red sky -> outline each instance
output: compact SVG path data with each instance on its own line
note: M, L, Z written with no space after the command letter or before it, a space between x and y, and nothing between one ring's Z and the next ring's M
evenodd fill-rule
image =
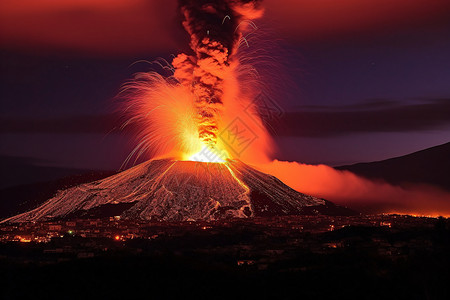
M125 55L177 50L178 34L182 34L181 27L176 27L176 0L161 1L155 0L40 0L3 0L0 4L0 39L2 47L23 50L40 48L46 50L65 50L93 54ZM296 40L327 39L370 32L374 33L395 30L404 26L416 26L430 25L444 21L450 17L450 2L446 0L331 0L264 0L266 14L283 37Z
M142 53L150 51L155 52L173 48L174 40L170 35L170 30L176 10L176 2L172 1L120 0L42 0L38 1L30 0L17 1L11 0L5 0L0 3L0 36L2 45L22 49L40 47L45 50L60 49L98 54L119 54Z
M265 2L267 15L279 24L281 31L292 37L314 39L326 38L370 31L396 30L405 26L431 24L447 19L450 11L450 2L445 0L339 0L286 0L280 1L270 0Z

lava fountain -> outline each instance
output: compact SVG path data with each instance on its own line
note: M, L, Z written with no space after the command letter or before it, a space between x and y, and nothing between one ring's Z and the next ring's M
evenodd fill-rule
M120 94L123 101L123 112L127 119L122 126L136 125L138 143L127 159L126 164L132 159L136 160L142 156L146 158L173 158L179 160L188 160L208 162L224 162L228 159L241 158L242 151L237 151L226 137L232 135L233 141L240 138L238 129L229 127L237 120L246 126L258 141L252 146L255 151L247 150L247 157L261 158L269 154L272 143L253 104L253 100L261 89L257 71L251 65L242 63L242 51L238 51L247 41L245 35L256 29L256 25L251 21L262 16L263 12L259 1L207 1L181 0L179 4L183 26L190 37L190 47L193 53L182 53L176 56L170 64L163 60L156 61L171 75L165 77L155 72L138 73L133 80L125 84Z

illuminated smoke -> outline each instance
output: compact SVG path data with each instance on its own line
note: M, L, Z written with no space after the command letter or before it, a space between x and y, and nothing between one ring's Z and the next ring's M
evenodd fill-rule
M182 53L173 58L172 65L163 59L158 59L150 64L163 72L154 71L137 73L134 79L124 85L118 98L122 101L121 106L122 114L125 120L121 129L132 127L137 140L137 145L125 161L124 166L129 162L136 163L139 158L172 158L182 160L189 160L206 147L226 155L222 159L237 158L250 163L266 161L268 157L274 150L272 140L266 129L257 109L255 99L266 87L258 70L265 60L258 46L253 46L256 26L251 20L261 17L263 12L258 1L180 1L180 8L184 26L191 36L190 46L194 50L192 54ZM242 132L242 128L247 128L247 134L237 136L233 136L234 132ZM235 125L241 125L236 131Z
M198 136L204 145L215 146L219 129L219 124L224 102L225 79L228 73L235 53L242 37L242 33L246 26L243 21L257 18L262 15L262 11L259 7L260 1L245 1L227 0L223 1L193 0L179 0L180 8L183 19L183 26L190 36L190 46L195 55L180 54L172 62L176 70L174 75L182 84L190 87L194 96L194 105L196 112L195 118L198 126Z
M450 193L433 186L421 184L394 186L382 181L371 180L360 177L348 171L339 171L325 165L310 165L293 162L280 161L276 160L270 163L258 165L260 170L275 176L297 191L332 201L337 204L344 205L364 213L396 213L435 216L450 216Z

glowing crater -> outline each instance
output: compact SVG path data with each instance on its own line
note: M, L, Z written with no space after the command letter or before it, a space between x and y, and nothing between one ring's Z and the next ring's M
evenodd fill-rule
M225 163L229 157L229 156L225 150L220 150L216 148L212 148L207 146L203 146L201 150L198 152L192 155L189 156L184 160L201 162L216 163Z

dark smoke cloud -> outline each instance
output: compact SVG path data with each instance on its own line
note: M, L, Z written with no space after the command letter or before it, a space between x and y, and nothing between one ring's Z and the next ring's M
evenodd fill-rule
M83 115L63 117L51 117L44 119L34 119L27 117L0 117L0 134L19 133L62 133L60 134L71 133L75 134L84 133L98 133L105 134L111 131L120 124L118 122L119 118L117 115L110 114L106 115Z
M415 132L433 129L442 129L450 125L450 99L430 99L423 102L401 105L397 102L388 100L371 101L364 104L351 105L331 107L327 106L306 106L303 111L291 112L286 112L278 127L274 126L275 133L279 136L300 136L327 137L344 135L354 133L385 132ZM0 117L0 133L30 133L34 132L49 133L107 133L118 125L119 116L111 114L103 115L82 115L63 117L50 117L43 119L38 119L14 117Z
M240 1L230 0L226 1L196 0L180 0L179 5L183 20L182 24L190 36L190 46L195 55L180 54L173 60L173 64L176 69L175 76L180 82L190 87L194 95L197 114L199 137L205 144L215 144L218 131L218 117L223 106L224 80L229 70L230 64L245 27L240 24L245 19L250 20L260 16L263 11L259 9L260 1Z
M407 132L428 130L445 128L450 125L450 99L433 99L430 100L405 104L389 101L379 101L366 103L353 106L340 106L336 107L324 106L315 106L303 107L301 111L291 112L286 113L283 120L274 130L278 136L317 137L321 137L340 136L355 133L382 132Z

